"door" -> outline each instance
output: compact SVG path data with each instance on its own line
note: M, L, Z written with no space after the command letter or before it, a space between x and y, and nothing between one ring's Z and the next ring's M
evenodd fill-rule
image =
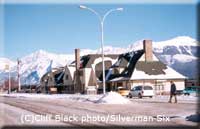
M132 92L132 96L134 96L134 97L138 96L139 92L140 94L141 87L137 86L139 87L135 87Z

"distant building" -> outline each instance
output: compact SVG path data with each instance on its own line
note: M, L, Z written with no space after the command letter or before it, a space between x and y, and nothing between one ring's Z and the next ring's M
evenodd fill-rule
M102 87L102 55L100 54L91 54L80 57L79 56L79 50L76 50L76 60L69 65L69 67L75 67L74 82L75 87L74 91L80 93L86 93L88 89L89 90L92 89L96 89L96 90ZM116 61L119 55L104 55L105 67L106 72ZM67 75L67 73L64 74ZM70 69L69 70L70 72Z
M143 50L134 51L126 53L119 55L105 55L104 61L105 59L106 87L106 91L112 91L117 89L117 87L125 87L129 89L133 88L134 86L141 85L149 85L153 86L155 93L160 94L165 94L169 93L170 89L170 81L173 80L177 86L177 90L183 90L185 87L185 81L186 77L177 72L173 69L164 64L156 58L152 51L152 40L143 40ZM71 63L71 64L61 68L54 69L50 72L45 74L41 79L41 88L42 92L72 93L84 93L95 92L100 91L98 92L103 92L102 81L102 54L91 54L80 57L80 50L76 48L75 53L75 61Z
M194 86L200 86L200 79L187 79L185 83L187 83L185 85L187 86L185 87Z
M50 92L51 92L51 89L55 90L55 87L58 93L86 93L89 91L87 90L95 89L96 91L93 92L97 92L97 89L102 86L102 61L101 54L91 54L80 57L80 50L76 48L75 53L75 61L68 65L64 66L66 67L54 69L50 72L45 74L41 79L40 86L41 84L41 91L45 93ZM116 61L118 57L118 55L106 55L104 56L105 66L105 70L108 70Z
M54 68L50 71L44 75L42 77L40 80L40 90L45 93L47 93L51 92L51 89L57 88L57 90L61 87L62 87L64 80L63 82L64 71L64 67L60 67L62 68Z
M3 86L0 86L0 93L3 92L4 92L4 90Z
M185 87L185 81L186 77L177 72L171 68L164 64L156 58L152 51L152 41L150 40L145 40L144 39L143 44L144 49L127 53L120 55L117 62L110 68L110 72L106 75L108 79L107 81L109 88L109 89L114 90L118 88L116 87L122 86L127 88L130 89L138 85L152 85L156 94L165 94L169 93L170 89L170 81L173 80L177 86L177 90L183 90Z

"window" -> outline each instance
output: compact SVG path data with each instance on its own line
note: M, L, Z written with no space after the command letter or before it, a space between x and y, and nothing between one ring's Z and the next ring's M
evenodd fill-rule
M150 86L144 86L144 90L152 90L154 89Z
M155 85L155 91L163 91L164 89L164 83L160 82L156 82L158 83Z
M122 86L122 82L118 82L117 85L118 86Z
M82 76L83 76L83 71L79 71L79 75Z
M65 75L65 79L68 80L68 75Z

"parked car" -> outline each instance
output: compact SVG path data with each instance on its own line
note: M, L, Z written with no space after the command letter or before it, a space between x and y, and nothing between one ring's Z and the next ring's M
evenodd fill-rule
M123 96L127 96L128 97L130 90L126 89L128 88L122 87L118 87L117 92L121 95Z
M183 94L183 90L176 90L176 95L182 95Z
M190 87L186 87L183 91L183 94L186 95L196 94L200 94L200 86L188 86Z
M137 86L131 89L129 93L129 96L130 98L135 97L139 97L140 98L144 97L148 97L152 98L154 96L154 92L152 86L145 86L147 85L144 86L140 85L142 86Z

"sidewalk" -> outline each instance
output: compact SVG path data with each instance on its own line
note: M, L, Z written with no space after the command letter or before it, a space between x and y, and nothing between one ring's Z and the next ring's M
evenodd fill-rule
M137 98L132 98L135 100L149 102L157 102L161 103L164 102L168 102L169 100L169 96L167 95L157 95L152 98L146 97L141 98L143 99L139 99L136 97ZM178 103L191 103L195 104L199 102L199 98L194 96L190 96L180 95L181 96L177 96ZM171 100L174 101L174 98Z

